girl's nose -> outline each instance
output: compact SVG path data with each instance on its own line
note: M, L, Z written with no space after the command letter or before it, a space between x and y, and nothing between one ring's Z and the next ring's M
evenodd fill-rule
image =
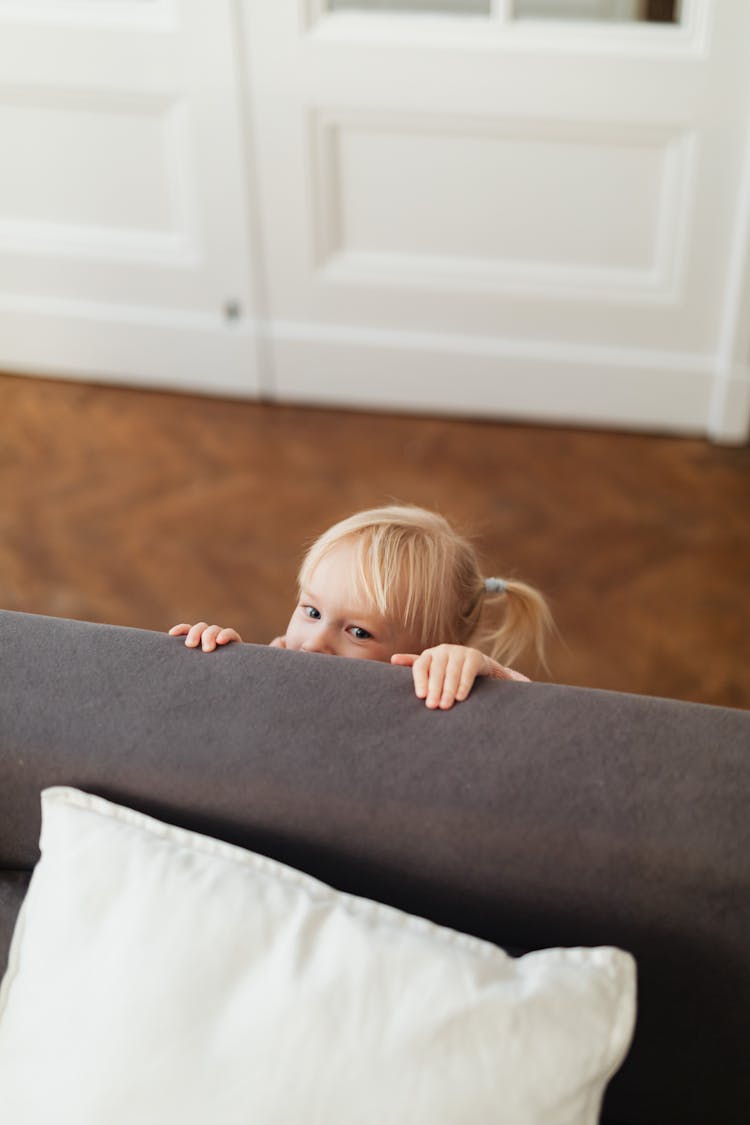
M323 654L333 654L334 650L327 632L322 630L313 637L306 640L302 647L302 651Z

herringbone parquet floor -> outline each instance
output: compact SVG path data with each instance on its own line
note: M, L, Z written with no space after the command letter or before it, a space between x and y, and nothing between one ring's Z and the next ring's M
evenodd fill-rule
M562 638L552 645L549 677L521 661L518 666L539 679L750 708L750 448L721 448L699 440L441 419L315 410L8 376L0 377L0 604L5 608L161 630L178 621L201 619L237 627L245 639L265 643L285 626L292 603L296 570L304 544L335 520L357 509L395 499L432 506L477 535L489 573L519 575L544 589L551 602Z

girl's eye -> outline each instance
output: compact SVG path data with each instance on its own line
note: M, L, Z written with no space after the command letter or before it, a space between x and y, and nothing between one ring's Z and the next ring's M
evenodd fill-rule
M320 612L313 606L308 605L302 607L305 615L309 618L316 619L316 620L320 618Z
M353 626L351 629L352 635L358 640L365 640L372 639L372 634L363 628L358 626Z

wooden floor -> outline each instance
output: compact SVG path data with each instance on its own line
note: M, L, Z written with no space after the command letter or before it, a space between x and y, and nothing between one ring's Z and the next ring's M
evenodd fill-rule
M203 620L236 626L245 639L265 643L285 627L292 603L296 571L304 544L336 519L363 507L396 499L435 508L478 536L488 573L521 576L547 592L562 636L552 647L549 677L521 661L519 667L539 679L750 708L750 448L723 448L698 440L454 420L314 410L7 376L0 376L0 607L161 630L180 620Z

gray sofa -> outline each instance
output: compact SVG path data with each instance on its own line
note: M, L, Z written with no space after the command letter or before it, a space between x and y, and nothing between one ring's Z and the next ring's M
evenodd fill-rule
M607 1092L603 1120L621 1125L738 1125L750 1121L750 814L750 712L554 685L480 682L468 701L446 713L430 712L412 695L409 670L237 644L206 656L167 634L0 611L0 957L3 968L14 921L38 853L40 789L61 784L85 789L158 817L276 857L339 887L486 938L514 952L557 945L615 944L635 954L639 976L639 1016L632 1050Z

